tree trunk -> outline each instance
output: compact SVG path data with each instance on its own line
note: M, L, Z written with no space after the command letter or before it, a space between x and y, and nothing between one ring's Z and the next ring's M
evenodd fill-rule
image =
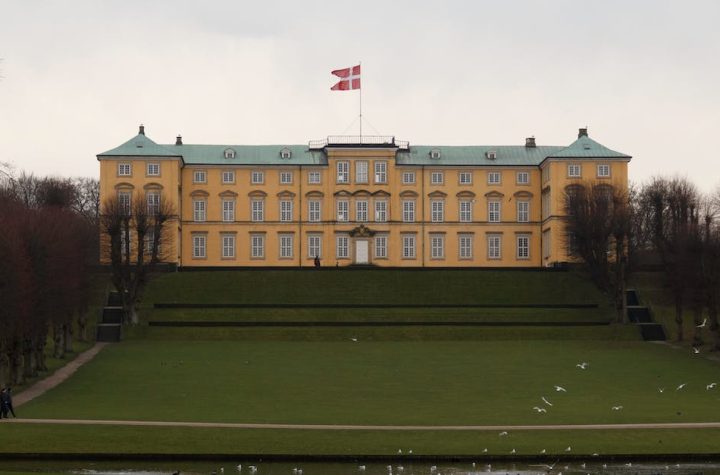
M675 302L675 320L677 331L677 341L680 342L684 340L683 319L683 310L682 301L676 297Z
M87 316L86 312L79 312L77 321L78 329L78 340L82 342L87 342Z
M23 373L21 369L22 365L22 358L21 351L15 343L11 349L10 360L10 379L13 385L20 385L24 383Z
M63 325L64 331L64 352L71 353L73 352L73 334L72 319L70 319L69 322Z
M45 347L44 338L39 339L35 346L35 358L36 364L38 371L43 371L43 372L48 370L46 362L45 353Z
M53 327L53 342L54 346L53 355L55 358L62 359L64 355L63 334L62 325L56 324Z
M31 339L25 339L23 342L23 376L26 378L30 378L36 376L36 372L33 363L33 345Z
M4 387L8 386L10 379L10 375L9 360L3 348L0 354L0 387Z

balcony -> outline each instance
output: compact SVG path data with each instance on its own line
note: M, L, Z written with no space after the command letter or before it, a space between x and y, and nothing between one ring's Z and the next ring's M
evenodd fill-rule
M328 147L396 147L405 150L409 149L409 142L396 140L394 136L366 136L352 135L346 136L329 136L325 139L313 140L309 142L309 149L322 149Z

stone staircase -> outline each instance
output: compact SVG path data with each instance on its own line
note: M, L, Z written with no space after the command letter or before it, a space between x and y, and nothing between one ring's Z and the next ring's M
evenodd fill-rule
M629 321L639 327L644 341L665 341L667 338L664 329L662 325L654 321L650 307L641 305L637 291L633 289L626 290L626 297L628 317Z
M114 290L108 293L106 306L103 307L100 321L97 325L96 341L101 342L119 342L122 338L122 322L123 318L122 305L120 294Z

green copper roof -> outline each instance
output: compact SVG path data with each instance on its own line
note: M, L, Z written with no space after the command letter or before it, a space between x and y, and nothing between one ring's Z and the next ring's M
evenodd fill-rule
M165 157L177 157L182 155L177 151L156 143L150 139L146 137L143 133L139 133L138 135L118 147L98 155L98 157L111 156L142 156Z
M538 165L549 155L563 149L559 146L539 146L535 147L517 146L411 146L409 151L398 151L396 161L397 165L409 165L446 166L450 165L517 166ZM439 151L439 158L430 158L433 150ZM496 153L494 159L489 158L492 152Z
M549 155L548 158L616 158L631 159L629 155L614 151L602 145L585 135L581 135L578 139L569 146L564 148Z
M186 165L225 165L229 164L248 165L323 165L328 163L322 150L309 150L308 145L210 145L184 144L182 145L164 145L168 149L175 150L182 155ZM228 148L235 151L235 159L225 158L225 152ZM292 152L289 159L281 157L281 152L284 148Z

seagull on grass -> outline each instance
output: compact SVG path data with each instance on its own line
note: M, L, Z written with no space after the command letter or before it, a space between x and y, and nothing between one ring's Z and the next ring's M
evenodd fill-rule
M703 328L705 327L707 322L707 318L705 318L702 323L696 326L698 328Z
M572 450L571 447L572 446L568 446L565 450L565 452L570 452Z
M713 389L717 387L717 383L714 382L707 385L706 386L706 390L708 390Z
M541 408L536 406L532 409L539 413L545 413L548 411L544 408Z
M546 449L542 449L540 453L542 454L546 454Z
M550 465L546 464L542 464L530 465L528 466L535 467L545 467L547 470L549 472L553 470L558 461L557 460L552 464Z
M364 465L360 465L359 467L358 465L358 470L363 471L367 470L366 469L366 466Z
M553 406L552 402L551 404L544 396L540 398L543 400L542 401L549 406Z
M557 393L558 392L567 392L567 390L561 386L555 385L554 387Z
M516 450L513 448L510 453L512 454L516 454Z
M613 406L611 409L614 411L619 411L623 409L623 406L621 405L617 406Z
M508 432L507 431L503 431L499 433L499 436L507 436L508 434Z
M483 453L487 453L488 451L487 447L486 449L485 447L482 452Z
M351 341L356 342L358 341L358 338L354 337L353 338L352 336Z

